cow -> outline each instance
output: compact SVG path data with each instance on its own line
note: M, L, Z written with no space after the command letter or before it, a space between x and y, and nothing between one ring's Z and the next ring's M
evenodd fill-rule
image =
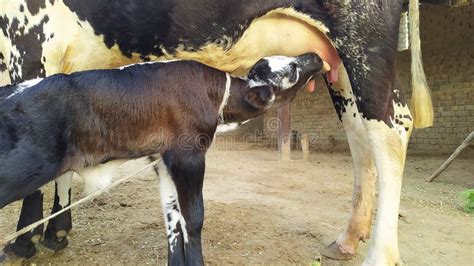
M418 26L418 0L411 0L409 4L412 59L412 88L411 111L401 94L395 66L400 15L403 8L403 1L329 0L270 0L264 1L242 0L178 0L174 1L160 0L3 0L0 12L0 82L17 82L58 73L99 68L112 68L137 62L182 59L195 60L236 76L245 76L251 67L261 58L278 54L292 56L314 51L320 56L329 70L324 76L337 114L344 127L348 139L354 166L354 185L352 210L346 228L324 252L325 256L335 259L349 259L356 255L360 241L366 241L370 236L377 178L379 193L376 222L365 265L392 265L402 263L398 246L398 213L402 178L408 141L413 127L426 127L432 125L433 117L432 105L422 66ZM67 233L72 226L69 212L49 222L44 237L54 249L65 248ZM18 229L41 218L42 192L38 191L24 198ZM24 253L19 256L30 256L35 253L33 243L43 236L43 227L18 237L14 244ZM56 181L56 188L69 187L70 179ZM308 83L308 90L314 89L314 81ZM62 208L56 204L52 211Z
M160 176L160 191L168 238L168 262L173 265L195 265L203 263L201 240L201 232L204 220L204 206L202 194L206 153L212 142L219 123L244 121L259 115L273 106L279 106L289 102L300 88L323 68L323 61L315 54L307 54L296 57L275 56L262 59L251 69L248 79L231 78L228 74L194 61L178 61L166 63L141 64L113 70L92 70L67 74L55 74L37 82L6 87L3 94L9 94L0 103L0 134L4 137L0 150L0 208L33 192L48 182L58 178L68 178L74 171L86 180L86 188L95 183L103 184L111 183L111 176L106 180L95 173L102 168L115 168L125 161L145 157L160 161L155 168ZM68 193L60 193L59 204L69 201Z

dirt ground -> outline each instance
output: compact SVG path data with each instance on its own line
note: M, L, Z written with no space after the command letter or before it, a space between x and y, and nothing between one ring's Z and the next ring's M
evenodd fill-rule
M313 153L308 161L301 160L301 154L295 151L292 162L279 162L275 151L245 147L232 150L224 150L217 145L208 154L204 193L206 210L206 216L203 234L203 244L206 264L215 265L230 264L309 265L320 256L322 249L334 240L346 223L350 206L352 181L351 157L347 154ZM146 172L93 201L73 211L74 228L69 240L69 248L55 254L42 250L35 258L25 261L16 260L14 264L35 265L119 265L166 264L166 238L160 204L157 178L150 172ZM472 265L474 256L474 216L460 211L458 194L467 188L474 188L474 161L470 158L459 159L431 185L423 181L444 161L445 157L431 157L409 156L403 187L401 203L401 218L399 224L399 242L403 262L407 265ZM14 232L21 203L17 202L0 210L0 239ZM323 259L323 265L360 265L368 249L368 243L362 244L358 256L350 262L337 262ZM82 181L76 178L74 188L74 201L81 197ZM140 163L128 163L122 170L122 176L139 168ZM49 186L46 195L46 202L49 206L52 202L53 187Z

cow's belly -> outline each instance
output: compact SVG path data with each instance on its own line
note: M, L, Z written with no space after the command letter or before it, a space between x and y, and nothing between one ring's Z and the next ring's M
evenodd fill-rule
M292 9L277 9L253 21L240 39L227 50L214 43L203 46L195 52L186 51L179 47L173 54L164 50L165 56L149 58L155 61L174 59L186 59L195 60L236 76L244 76L257 61L265 56L278 55L295 56L310 52L316 52L337 71L340 60L333 46L325 36L327 29L307 16ZM102 37L94 35L92 27L87 23L82 22L82 28L74 22L68 30L64 30L63 26L59 25L53 31L64 32L63 36L70 34L72 27L76 33L68 43L63 56L63 61L58 72L70 72L98 68L112 68L124 65L140 62L140 57L137 53L130 58L123 56L116 45L110 49L105 46ZM46 69L53 69L56 64L53 59L52 61ZM70 21L77 21L76 17L69 20ZM69 12L74 17L74 13ZM63 17L60 21L65 21ZM50 50L55 51L54 47Z
M192 59L233 74L235 76L244 76L259 59L267 56L276 55L294 56L310 52L316 52L334 68L341 62L334 48L325 36L327 29L324 25L313 20L306 15L295 11L290 8L281 8L272 11L252 22L239 40L238 40L228 49L213 43L201 47L195 52L186 51L179 47L173 54L163 50L166 56L150 58L156 61L172 59ZM40 10L38 14L30 16L26 13L19 13L18 6L21 2L11 1L6 1L12 6L4 13L19 17L21 22L26 19L21 16L28 16L29 28L48 14L49 20L44 25L43 32L47 39L41 44L43 64L47 75L102 68L113 68L142 61L139 54L135 54L130 58L123 55L117 45L110 48L105 45L103 37L95 34L91 25L87 22L82 21L61 1L45 1L46 7Z

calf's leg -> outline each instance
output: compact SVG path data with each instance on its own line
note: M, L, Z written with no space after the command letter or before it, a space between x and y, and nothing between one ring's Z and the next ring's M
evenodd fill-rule
M61 214L50 220L47 226L42 243L48 248L57 251L65 248L68 244L67 234L72 228L72 224L71 211L69 210ZM55 193L53 207L50 214L53 214L67 207L71 204L71 185L73 174L73 172L67 172L55 180Z
M41 190L37 190L37 191L26 197L23 200L22 206L19 219L17 226L17 231L43 218L43 193ZM40 225L29 232L19 236L15 241L15 242L6 247L7 250L11 248L15 255L22 258L29 258L33 257L36 253L36 249L35 244L39 242L43 234L44 226Z
M204 209L202 192L205 166L204 153L198 152L168 151L163 155L163 159L157 165L155 169L160 177L160 188L162 205L167 228L168 242L168 265L203 265L203 259L201 241L201 234L204 218Z

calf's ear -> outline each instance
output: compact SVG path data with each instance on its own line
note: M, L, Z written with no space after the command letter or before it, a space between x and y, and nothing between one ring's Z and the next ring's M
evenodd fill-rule
M245 100L253 107L257 109L264 109L270 105L275 99L275 92L272 86L260 86L258 87L254 87L250 89L245 97Z

